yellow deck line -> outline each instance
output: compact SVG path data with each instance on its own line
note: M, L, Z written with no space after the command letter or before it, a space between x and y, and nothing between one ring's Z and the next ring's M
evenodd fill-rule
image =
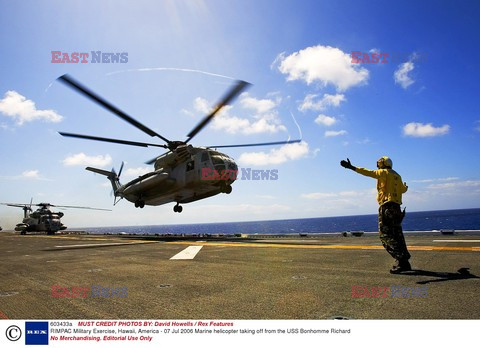
M297 249L349 249L356 250L360 249L375 250L384 250L383 246L377 245L311 245L289 244L261 243L228 242L200 242L178 241L173 242L165 242L168 244L191 245L217 246L236 247L282 248ZM479 246L465 247L437 246L424 245L426 246L418 246L411 245L407 246L409 250L424 251L480 251ZM24 238L41 238L71 240L107 241L118 240L123 240L120 238L100 238L94 237L89 240L85 238L72 236L65 236L29 235L22 237ZM145 242L145 240L131 240L125 243L132 243ZM156 241L149 241L155 244Z
M169 242L166 244L192 245L215 246L242 247L274 248L308 249L361 249L384 250L383 246L375 245L297 245L293 244L251 243L233 243L211 242L189 242L178 241L174 242ZM480 251L477 247L453 247L431 246L408 246L408 250L425 251Z
M32 235L28 236L22 236L22 240L24 238L38 238L51 239L72 240L78 240L94 242L97 241L120 241L123 243L136 243L140 242L155 243L159 243L156 240L148 241L142 239L136 240L133 239L127 240L120 238L100 238L96 237L88 238L76 237L66 236L62 236L40 235Z

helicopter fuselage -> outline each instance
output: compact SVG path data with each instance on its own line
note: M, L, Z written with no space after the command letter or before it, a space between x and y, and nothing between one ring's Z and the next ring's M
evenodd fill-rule
M49 233L53 233L68 228L61 222L61 218L64 214L60 212L56 213L52 212L48 209L38 209L23 219L22 222L16 225L15 230L23 233L30 232L45 231Z
M74 133L58 132L63 136L141 147L161 147L170 151L148 162L149 164L154 163L154 171L141 176L121 186L119 179L123 166L123 162L118 175L114 170L110 172L103 169L89 167L85 169L105 176L111 181L115 198L114 205L118 202L117 198L124 198L134 203L136 207L142 208L146 205L156 206L172 202L177 202L174 208L174 212L181 212L182 208L179 204L192 202L213 196L223 192L229 194L232 190L231 184L236 180L237 166L231 157L212 149L216 148L263 146L279 145L302 142L301 140L229 145L223 145L204 147L194 147L189 144L194 137L209 124L223 107L230 104L250 83L238 80L216 105L187 135L186 140L170 140L154 131L113 105L97 94L67 74L57 78L63 83L104 108L131 125L152 137L156 137L162 140L165 144L149 143L120 139L78 134ZM204 177L206 172L214 172L213 176ZM230 175L217 174L225 172L236 174Z
M156 206L172 202L179 204L192 202L219 194L220 193L231 193L231 184L235 181L234 177L225 178L221 177L205 180L202 170L208 169L212 171L221 172L226 170L231 171L237 171L237 166L233 159L227 155L214 150L189 146L178 147L174 152L170 152L161 156L155 161L154 170L135 179L123 185L114 186L115 195L126 199L139 207L146 205Z

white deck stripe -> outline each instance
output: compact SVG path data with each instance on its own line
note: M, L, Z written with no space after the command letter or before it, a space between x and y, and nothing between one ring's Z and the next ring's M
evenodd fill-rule
M433 240L433 242L460 242L469 243L467 242L476 243L480 243L480 240L460 240L451 239L447 240Z
M203 246L190 246L183 250L179 253L170 258L170 260L182 260L193 259L197 254Z

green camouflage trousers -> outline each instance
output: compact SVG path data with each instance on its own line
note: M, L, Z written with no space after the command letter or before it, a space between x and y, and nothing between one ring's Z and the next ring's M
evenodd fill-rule
M399 204L392 202L387 202L379 207L379 211L378 220L380 239L387 252L394 258L398 260L408 260L410 257L405 241L402 229L401 223L405 214L401 210Z

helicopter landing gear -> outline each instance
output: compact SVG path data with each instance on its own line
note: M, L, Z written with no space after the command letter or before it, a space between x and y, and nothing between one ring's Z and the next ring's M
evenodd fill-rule
M178 204L180 203L178 203L173 207L173 211L176 212L181 213L183 211L183 207Z
M230 185L226 185L228 186L224 186L222 189L222 193L223 192L227 194L230 194L232 191L232 187Z
M145 204L146 203L142 200L140 199L136 201L135 200L135 204L134 202L136 208L144 208Z

